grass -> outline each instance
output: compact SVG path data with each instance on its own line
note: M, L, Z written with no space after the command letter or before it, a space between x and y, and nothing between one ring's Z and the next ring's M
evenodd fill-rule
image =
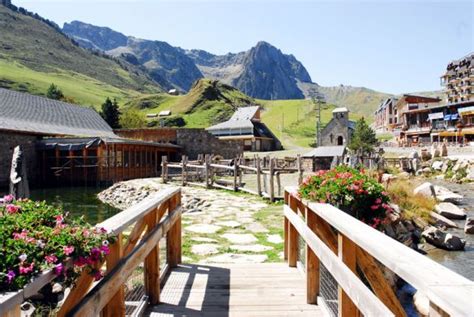
M120 103L127 99L141 95L137 92L132 90L121 89L82 74L62 70L58 69L53 72L39 72L19 63L0 59L0 85L5 87L40 95L44 95L51 83L57 84L66 96L74 99L78 104L85 105L91 105L97 108L102 104L107 97L115 97Z
M399 206L403 212L403 217L407 219L420 218L428 222L432 221L430 214L433 211L436 204L435 200L420 194L413 194L413 191L416 186L414 182L407 180L400 180L402 179L391 182L387 190L391 199L391 201Z

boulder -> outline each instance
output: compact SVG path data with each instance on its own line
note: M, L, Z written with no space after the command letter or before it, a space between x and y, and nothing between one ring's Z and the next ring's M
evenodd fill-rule
M398 178L392 174L386 173L385 172L382 176L382 182L388 182L392 180Z
M467 234L474 234L474 218L469 217L469 218L466 219L465 227L464 228L464 232Z
M422 169L422 173L426 175L432 174L431 173L431 169L430 167L426 167Z
M440 186L434 186L436 199L441 202L449 202L453 203L458 204L462 201L463 197L464 196L455 193L444 187Z
M431 147L431 151L430 151L432 158L440 157L441 154L439 149L437 145L435 144L434 143Z
M434 161L431 166L433 170L441 171L440 170L442 169L443 165L443 161Z
M449 167L449 161L447 160L445 161L444 162L442 166L441 171L444 174L448 171Z
M443 202L438 204L435 206L435 211L442 216L443 216L449 219L464 219L466 218L466 214L462 209L451 203L447 202Z
M419 155L417 151L414 151L410 153L408 157L411 159L418 159L419 157Z
M421 157L422 161L429 161L432 157L430 153L427 148L423 148L421 151Z
M448 151L447 144L445 143L443 143L441 147L441 156L443 157L447 157L448 155Z
M431 183L427 182L425 182L414 189L414 193L415 195L418 194L429 197L434 198L436 198L435 188L434 187Z
M451 220L435 212L431 212L430 215L435 221L438 226L441 226L449 228L458 228L457 224Z
M467 168L467 174L466 179L470 180L474 180L474 166L470 166L468 170Z
M449 233L444 232L436 227L430 227L424 231L423 230L422 237L429 243L437 247L450 251L456 251L463 250L465 246L466 242L465 240L458 237Z
M408 179L410 176L411 175L407 172L404 171L398 174L398 176L399 178Z

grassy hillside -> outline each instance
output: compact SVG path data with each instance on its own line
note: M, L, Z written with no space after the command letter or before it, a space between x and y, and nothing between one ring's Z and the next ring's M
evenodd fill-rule
M163 93L144 96L130 101L124 106L138 109L147 114L156 113L165 110L171 110L173 117L180 117L184 119L186 123L186 127L207 127L213 124L227 120L238 107L248 106L256 103L254 99L247 96L238 90L230 86L226 85L214 80L204 79L196 81L188 94L180 96L173 96Z
M123 61L118 61L95 55L90 52L79 47L64 35L46 23L25 15L13 11L0 4L0 29L2 30L0 38L0 86L38 94L45 93L48 86L53 82L63 90L66 96L71 97L81 104L99 105L107 96L116 97L120 99L135 97L143 93L159 92L160 88L144 73L134 66Z

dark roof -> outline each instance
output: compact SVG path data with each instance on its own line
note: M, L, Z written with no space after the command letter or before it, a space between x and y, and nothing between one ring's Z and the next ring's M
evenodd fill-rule
M356 122L355 121L349 120L348 123L348 128L352 130L355 130L356 124Z
M322 146L316 148L309 152L303 155L303 157L340 157L344 156L346 150L346 146Z
M67 151L65 150L81 150L85 148L92 148L96 147L102 143L111 144L123 144L144 145L165 148L172 148L177 149L181 147L179 146L168 143L149 142L145 141L130 139L118 138L120 137L112 138L103 137L101 138L49 138L43 139L37 142L37 149L47 150L56 149Z
M116 137L111 128L101 117L96 111L92 109L28 94L0 88L0 130L18 131L42 135L59 135Z

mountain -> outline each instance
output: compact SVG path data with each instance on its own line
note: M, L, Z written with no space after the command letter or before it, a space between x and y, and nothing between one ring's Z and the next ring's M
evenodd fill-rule
M123 57L129 62L135 65L141 65L147 69L149 75L167 89L176 88L182 91L188 91L196 80L202 78L202 74L193 61L180 49L172 46L165 42L138 39L130 36L126 36L109 28L96 26L77 21L63 24L63 32L68 35L84 47L91 48L102 51L112 56Z
M91 105L99 105L108 96L113 96L119 99L144 93L158 92L162 89L138 66L133 65L122 59L111 58L100 53L93 53L79 46L52 24L37 16L30 13L23 9L17 11L0 4L0 29L2 30L0 38L0 86L38 94L44 94L51 83L57 84L68 97L72 97L76 102Z
M147 114L156 114L164 110L170 110L173 116L164 120L170 120L176 123L178 118L185 120L180 124L190 128L199 127L205 127L229 119L235 110L239 107L251 106L257 104L255 100L233 87L215 80L207 79L201 79L196 81L187 94L179 96L174 96L162 93L149 95L136 98L127 103L125 107L135 108ZM159 122L152 122L153 125Z
M302 64L292 55L285 54L271 44L264 42L260 42L254 47L247 51L234 54L217 55L201 50L186 50L172 46L165 42L140 39L124 35L109 28L96 26L77 21L64 24L63 31L84 47L98 49L110 55L123 57L132 64L145 66L151 77L167 88L174 87L187 92L191 87L194 81L203 77L219 80L240 90L251 97L263 99L301 99L305 97L303 90L299 87L299 83L312 83L311 78Z

